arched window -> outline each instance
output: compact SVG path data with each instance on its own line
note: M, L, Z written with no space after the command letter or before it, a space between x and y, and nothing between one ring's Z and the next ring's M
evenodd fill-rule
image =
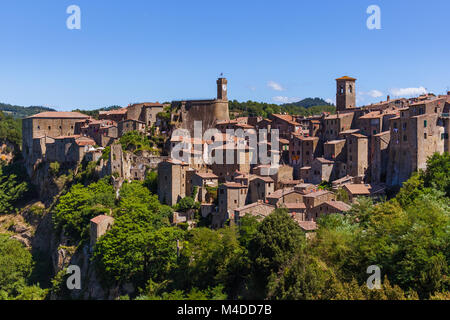
M349 93L352 93L353 89L351 84L349 87Z

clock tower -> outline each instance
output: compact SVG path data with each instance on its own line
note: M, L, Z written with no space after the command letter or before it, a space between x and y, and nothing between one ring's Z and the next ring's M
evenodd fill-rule
M220 100L228 100L227 95L227 79L225 78L219 78L217 81L217 99Z

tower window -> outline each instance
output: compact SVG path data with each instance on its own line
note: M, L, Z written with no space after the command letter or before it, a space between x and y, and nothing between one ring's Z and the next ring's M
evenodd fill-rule
M349 93L352 93L353 91L353 89L351 85L349 87Z

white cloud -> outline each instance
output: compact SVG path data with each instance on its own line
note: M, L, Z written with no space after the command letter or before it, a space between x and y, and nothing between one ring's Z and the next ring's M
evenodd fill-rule
M292 103L297 102L301 100L301 98L295 97L277 96L275 97L273 97L272 100L277 103Z
M378 98L383 96L384 95L381 91L377 90L372 90L368 92L359 92L359 94L358 94L362 100L364 100L363 96L369 96L373 98Z
M334 101L331 99L329 98L325 100L326 102L330 104L334 104Z
M417 88L409 88L391 89L390 91L393 96L416 96L424 94L428 93L427 92L427 90L423 87L419 87Z
M273 81L269 81L267 84L268 87L276 91L282 91L286 90L282 87L282 85Z
M368 92L368 95L374 98L378 98L383 96L383 93L381 91L377 90L372 90Z

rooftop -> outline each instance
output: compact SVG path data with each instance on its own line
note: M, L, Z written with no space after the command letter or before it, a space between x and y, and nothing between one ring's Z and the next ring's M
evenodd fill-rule
M345 212L350 210L351 206L345 203L346 202L338 201L327 201L326 204L339 210Z
M313 231L317 229L317 225L316 222L312 221L297 221L301 229L305 231Z
M52 118L57 119L61 118L74 119L86 119L90 118L89 116L78 112L43 112L29 117L27 118L32 118L36 119L41 118Z
M363 184L345 184L344 187L345 188L352 194L355 195L369 195L370 193L370 186Z
M358 79L347 76L344 76L336 79L337 80L344 80L351 81L355 81Z

